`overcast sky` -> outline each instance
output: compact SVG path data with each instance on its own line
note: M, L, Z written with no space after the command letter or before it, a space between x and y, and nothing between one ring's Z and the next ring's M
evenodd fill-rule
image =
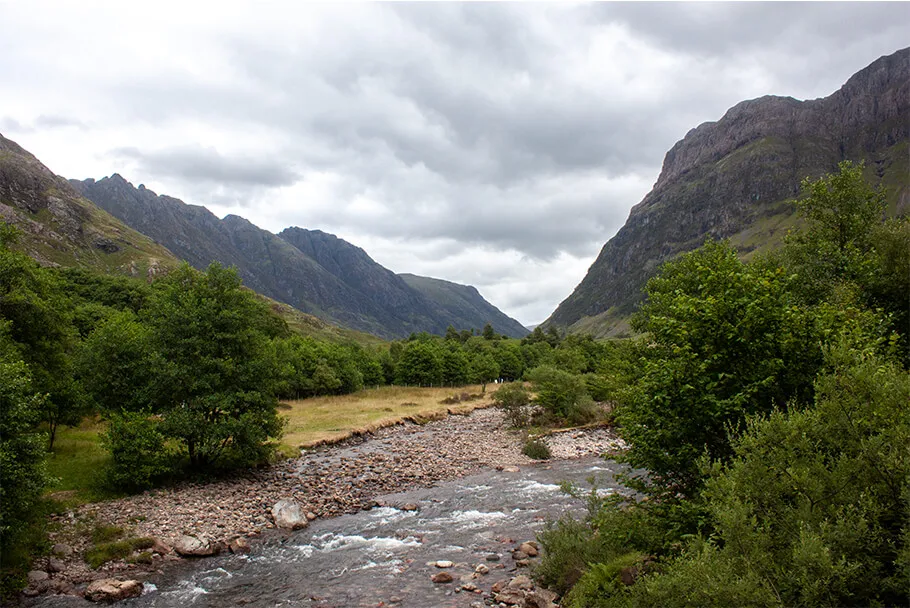
M605 4L280 4L92 2L64 3L0 2L0 132L27 148L55 172L69 178L105 177L116 171L135 184L209 208L219 216L235 213L274 233L292 225L331 232L365 249L375 260L396 272L409 272L475 285L490 302L525 324L540 323L572 292L601 248L656 181L665 152L691 128L719 117L736 102L770 93L806 99L828 96L856 71L910 43L910 5L905 3Z

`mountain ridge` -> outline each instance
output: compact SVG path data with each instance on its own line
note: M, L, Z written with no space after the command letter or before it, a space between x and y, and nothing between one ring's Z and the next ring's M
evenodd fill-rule
M849 78L842 87L827 97L805 101L770 95L737 103L719 119L694 127L667 152L658 179L650 192L632 208L624 226L606 243L581 282L543 324L601 336L617 335L626 329L625 321L642 297L641 289L663 261L700 246L706 238L729 238L745 254L767 249L778 244L794 220L794 206L788 202L798 195L801 179L833 172L841 159L866 160L868 176L890 188L890 213L904 213L910 206L910 187L907 166L910 119L910 48L878 59Z
M157 194L141 185L137 188L118 174L99 180L70 180L71 184L84 196L137 230L165 245L178 256L199 269L214 261L236 266L245 284L258 292L305 312L338 324L385 338L402 338L413 332L443 333L448 325L473 320L474 325L459 328L481 327L492 319L490 310L479 307L470 318L457 316L374 261L363 249L322 231L291 227L276 235L260 228L240 216L230 215L220 219L204 207L185 203L179 199ZM496 329L519 338L527 333L521 325L492 307L499 315L500 326L505 318L512 322Z

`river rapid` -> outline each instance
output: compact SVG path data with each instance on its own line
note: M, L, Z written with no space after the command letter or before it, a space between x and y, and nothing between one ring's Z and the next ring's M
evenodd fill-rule
M494 583L525 572L526 568L517 568L511 552L520 542L532 540L547 522L570 512L583 516L585 502L560 492L559 484L565 480L586 488L591 476L602 493L621 491L614 475L625 469L620 464L594 456L485 471L425 488L376 498L382 507L313 522L309 527L299 532L267 535L246 555L229 555L185 561L147 580L142 597L120 602L117 606L170 608L240 606L260 607L293 606L323 608L399 606L407 608L461 607L482 606ZM49 608L92 605L83 599L67 596L46 597L31 605ZM443 571L434 564L442 559L454 564L445 570L455 578L451 583L433 583L430 576ZM489 568L489 574L474 574L479 563Z

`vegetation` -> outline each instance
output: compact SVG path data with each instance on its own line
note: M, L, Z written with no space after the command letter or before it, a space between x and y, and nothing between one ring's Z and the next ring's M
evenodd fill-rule
M635 365L601 366L589 386L616 405L616 417L628 445L627 462L648 469L648 476L627 475L627 483L639 492L637 498L588 496L589 514L584 520L564 519L553 523L539 536L546 554L536 576L565 595L565 605L576 607L649 606L858 606L907 604L910 575L910 484L910 377L906 352L906 294L883 288L907 268L907 220L882 222L882 193L865 184L862 167L842 162L839 173L806 184L799 208L805 226L790 235L781 253L743 263L727 243L711 243L668 264L647 286L647 299L634 322L644 337L615 351L632 357Z

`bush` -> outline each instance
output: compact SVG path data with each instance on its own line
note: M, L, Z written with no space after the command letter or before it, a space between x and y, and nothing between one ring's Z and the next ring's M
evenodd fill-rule
M123 412L111 416L109 427L101 437L102 444L111 454L111 460L105 475L107 484L111 487L120 490L136 491L151 487L173 468L174 456L167 448L165 437L160 430L160 422L144 413Z
M532 383L536 396L534 402L542 408L546 416L556 422L586 419L592 406L592 400L588 394L585 382L583 377L549 366L540 366L530 371L528 377Z
M528 408L530 401L530 395L521 382L513 382L504 385L499 388L493 396L493 400L504 414L507 422L510 426L518 428L527 427L530 421L530 416Z
M151 548L154 544L154 539L143 537L138 538L131 538L119 541L98 544L89 549L85 554L85 559L91 568L96 569L108 562L118 559L128 558L134 551ZM151 555L147 553L143 553L148 556L148 561L141 561L143 554L141 554L131 561L142 563L146 563L150 562Z
M522 451L527 457L537 460L545 460L551 458L551 453L546 443L539 439L531 439L529 438L524 445Z

